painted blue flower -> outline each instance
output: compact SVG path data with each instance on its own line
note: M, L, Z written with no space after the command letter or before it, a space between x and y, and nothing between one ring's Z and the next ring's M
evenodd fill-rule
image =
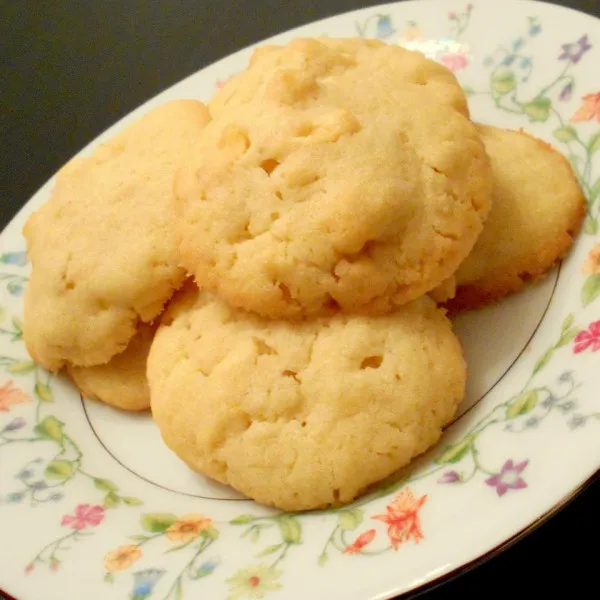
M1 263L14 265L20 267L25 267L28 263L27 254L24 250L20 252L15 252L5 253L0 255L0 261Z
M516 58L514 54L509 54L501 61L501 65L509 67L510 66L514 63L515 59Z
M53 493L48 499L49 501L54 502L58 502L63 499L64 495L61 493Z
M541 26L537 18L533 17L528 17L529 23L529 35L533 37L537 36L541 31Z
M26 420L21 417L17 417L11 421L4 427L2 431L7 432L16 431L26 426Z
M527 419L524 425L526 429L527 428L533 428L537 427L540 421L540 419L539 418L534 416Z
M525 57L521 60L520 65L520 67L523 69L527 69L531 67L532 63L532 61L530 57Z
M517 51L524 45L525 41L521 36L513 41L513 50L516 51Z
M17 492L9 494L6 498L7 502L10 503L18 503L22 501L24 494L22 493Z
M21 469L16 475L16 479L24 480L28 479L33 476L33 472L31 469L23 468L25 469Z
M558 406L562 411L566 413L572 411L576 406L575 402L573 401L568 401Z
M151 569L153 568L134 573L134 585L133 590L130 596L131 600L145 600L152 592L156 584L165 573L165 570L161 569Z
M21 282L17 280L10 280L7 285L7 289L10 294L14 296L20 296L24 293L24 288Z
M573 43L562 44L562 53L559 55L558 60L567 60L576 65L586 53L593 48L589 43L587 34L580 38L580 39Z
M556 403L557 399L553 394L549 394L547 398L546 398L542 401L541 406L544 408L549 408L553 406Z
M558 379L559 382L567 383L571 383L573 380L573 372L568 370L562 372Z
M200 565L200 567L192 574L192 579L196 580L209 575L213 572L220 563L219 558L211 558Z
M390 16L388 15L378 15L376 26L376 36L381 39L389 37L394 34L396 30L393 28Z

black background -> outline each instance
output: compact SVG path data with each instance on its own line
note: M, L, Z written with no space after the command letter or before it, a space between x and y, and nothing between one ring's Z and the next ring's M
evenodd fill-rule
M0 105L1 109L0 178L0 231L24 203L67 160L102 131L144 101L193 72L241 48L292 27L352 9L379 4L373 1L337 0L143 0L2 0L0 20ZM597 539L600 532L600 480L595 482L559 514L523 540L475 570L424 595L429 600L453 598L474 599L494 591L507 598L552 595L562 590L568 597L598 597L597 572L599 568ZM595 0L564 0L559 3L600 17L600 4ZM7 544L11 541L0 531L0 543Z

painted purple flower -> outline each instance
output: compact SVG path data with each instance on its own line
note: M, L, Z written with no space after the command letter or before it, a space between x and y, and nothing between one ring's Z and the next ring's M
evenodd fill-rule
M559 100L563 102L566 102L570 100L572 96L573 87L573 83L569 82L562 90L559 95Z
M584 54L593 48L589 43L587 33L574 43L569 43L561 45L562 51L557 60L566 60L576 64L580 61Z
M447 471L438 479L438 483L444 484L453 483L460 481L461 479L460 475L455 471Z
M497 495L501 497L510 489L516 490L526 488L527 484L520 475L528 464L528 460L523 461L515 465L512 460L507 460L499 473L490 477L485 481L487 485L496 488Z
M0 262L7 264L11 264L19 267L23 267L27 265L28 261L26 251L16 252L5 253L0 255Z
M3 429L4 432L16 431L26 426L26 421L23 417L18 417L9 422Z

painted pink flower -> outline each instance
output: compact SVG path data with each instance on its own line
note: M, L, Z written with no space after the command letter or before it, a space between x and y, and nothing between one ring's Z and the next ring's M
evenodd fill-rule
M495 487L499 497L503 496L509 489L516 490L526 488L527 484L521 476L522 471L527 467L528 460L523 461L515 465L512 460L507 460L499 473L490 477L485 481L488 486Z
M571 118L571 122L585 122L593 120L595 118L600 124L600 92L583 95L581 107L575 112Z
M35 566L34 563L30 563L25 567L24 571L26 575L28 575L33 571Z
M375 529L369 529L358 536L353 543L348 545L344 550L344 554L358 554L366 546L372 542L375 537L376 533Z
M460 475L455 471L447 471L438 479L438 483L444 484L453 483L460 481Z
M82 530L89 526L95 527L101 523L104 517L104 508L98 505L94 506L90 506L89 504L81 504L77 506L73 515L64 515L61 521L61 525L70 527L75 530Z
M20 389L14 386L14 382L11 380L0 387L0 412L9 412L13 406L31 401L31 398L27 394Z
M397 550L401 544L412 539L416 544L424 537L421 528L419 513L421 508L428 498L426 494L417 499L409 488L404 488L399 492L395 498L386 508L386 514L378 515L372 517L373 519L381 521L388 525L388 535L393 549Z
M467 58L464 54L456 53L449 53L442 55L438 60L452 72L456 72L460 70L465 68L468 64Z
M575 337L573 351L576 354L580 353L591 347L592 352L600 351L600 320L591 323L587 329L582 331Z

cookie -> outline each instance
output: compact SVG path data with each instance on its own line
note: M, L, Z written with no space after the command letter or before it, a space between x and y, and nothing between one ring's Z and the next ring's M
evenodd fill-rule
M215 118L233 107L258 101L291 104L310 100L316 97L333 100L340 91L343 99L352 94L354 103L363 104L363 111L373 110L373 106L392 100L400 88L417 87L427 90L441 103L452 107L468 117L469 113L466 97L454 74L444 66L426 58L423 54L379 41L360 38L347 38L341 39L322 37L318 38L298 38L283 46L269 45L255 49L247 68L230 79L214 96L207 107Z
M72 159L58 174L51 199L29 218L24 228L28 254L32 264L32 272L25 299L24 338L31 357L49 369L57 370L67 362L81 366L103 364L125 349L136 330L138 321L149 322L160 313L165 303L184 278L185 272L179 264L173 221L173 174L210 118L203 103L191 100L167 103L151 111L98 148L90 156Z
M138 331L130 341L125 351L115 356L106 364L88 367L76 367L68 365L67 370L72 379L84 397L94 399L123 410L130 411L141 411L150 408L150 397L146 374L147 359L156 328L147 324L140 324Z
M460 266L456 274L456 296L446 304L452 312L479 307L494 302L507 295L518 291L528 282L541 277L559 261L569 250L586 214L586 201L575 174L566 158L547 143L521 131L514 131L479 125L478 129L491 161L493 188L493 200L490 215L472 252Z
M449 320L430 298L423 297L388 315L375 317L338 314L333 317L296 322L267 320L231 307L208 293L188 290L170 306L151 346L148 364L152 414L168 447L194 470L230 486L261 503L287 510L306 510L349 502L371 485L396 471L438 441L442 429L452 418L465 390L465 365L460 344L452 332Z
M428 91L415 86L362 103L360 90L335 85L336 74L326 80L336 93L285 105L257 102L229 108L207 125L191 158L175 176L181 261L203 288L217 293L233 305L272 318L294 318L319 314L338 305L345 312L381 314L430 291L452 274L471 250L489 210L491 194L488 160L474 125L461 113L436 101ZM386 71L374 71L361 89L374 91Z

